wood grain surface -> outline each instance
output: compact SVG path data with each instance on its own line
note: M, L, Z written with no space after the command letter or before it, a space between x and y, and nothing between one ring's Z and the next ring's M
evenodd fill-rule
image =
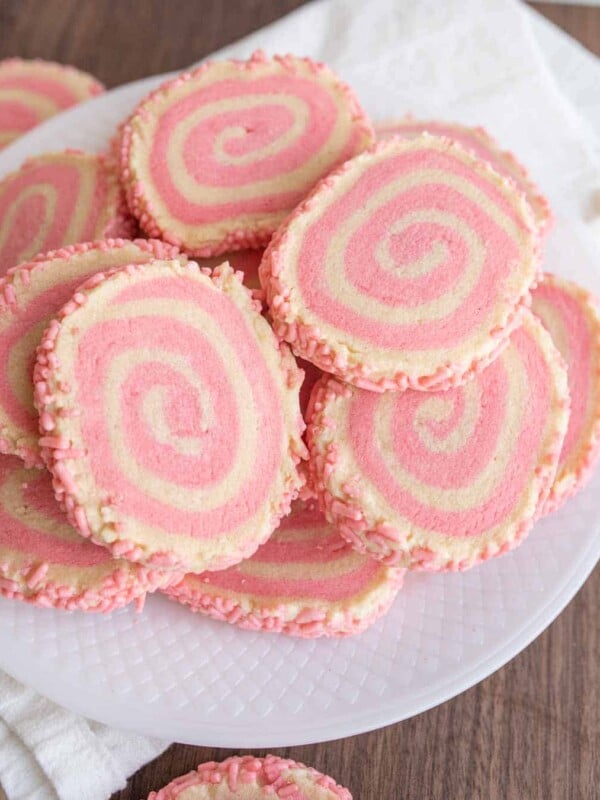
M462 695L418 717L373 733L329 743L276 750L278 754L301 760L332 776L352 790L355 800L595 800L600 795L600 573L597 569L570 605L544 634L503 669ZM221 46L271 21L302 4L297 0L53 0L0 0L0 56L39 57L72 63L95 74L109 87L154 73L181 68ZM173 745L164 755L135 774L126 788L111 800L137 800L203 761L226 758L232 751ZM533 6L600 55L600 8L538 4Z

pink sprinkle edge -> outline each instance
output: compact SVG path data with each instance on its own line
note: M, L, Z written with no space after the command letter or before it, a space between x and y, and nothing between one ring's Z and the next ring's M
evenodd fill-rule
M228 790L235 794L241 786L252 785L260 788L263 795L289 800L305 800L305 795L291 778L286 777L286 773L291 770L301 770L313 784L329 791L339 800L352 800L352 796L348 789L340 786L331 778L301 763L271 755L261 758L249 755L231 757L221 762L208 762L200 765L196 770L177 778L159 791L150 793L147 800L175 800L185 791L191 787L199 785L216 785L227 783Z

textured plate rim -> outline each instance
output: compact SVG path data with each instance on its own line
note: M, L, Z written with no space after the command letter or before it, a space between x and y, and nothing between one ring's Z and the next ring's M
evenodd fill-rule
M366 733L416 716L453 698L490 676L520 653L540 635L559 615L583 585L593 570L600 556L600 540L592 541L587 548L583 549L565 580L535 617L529 618L518 631L512 630L505 641L485 656L476 666L457 674L431 692L422 692L413 696L410 704L404 703L402 711L348 713L342 717L338 716L321 725L310 723L310 728L295 729L292 739L282 730L272 728L267 735L252 733L248 739L247 725L240 726L230 720L218 727L211 723L210 739L199 738L193 727L173 714L168 724L161 729L161 739L202 746L245 748L260 748L296 746L312 744ZM58 704L74 712L111 726L151 736L154 713L141 709L136 720L124 726L122 719L108 708L100 710L85 698L73 698L65 685L62 690L50 689L31 674L26 661L18 658L11 662L0 653L0 666L15 679L25 683Z

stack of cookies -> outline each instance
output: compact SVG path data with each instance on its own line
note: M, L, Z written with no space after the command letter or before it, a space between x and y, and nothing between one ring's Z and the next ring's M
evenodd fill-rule
M0 343L4 355L0 391L0 592L7 596L58 608L107 611L158 590L200 613L243 627L309 637L349 635L363 630L390 607L407 570L462 571L520 545L538 518L557 509L585 483L600 449L600 317L591 296L574 284L543 273L543 245L552 223L549 205L521 165L482 129L408 117L374 128L351 90L325 65L292 56L268 58L259 52L248 61L210 62L165 84L142 101L116 133L108 154L52 153L34 158L0 183Z

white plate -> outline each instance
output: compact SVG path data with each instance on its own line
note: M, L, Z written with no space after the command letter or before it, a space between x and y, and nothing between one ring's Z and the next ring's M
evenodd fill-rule
M442 702L491 674L532 641L556 616L579 589L600 556L600 523L597 498L600 492L600 473L596 473L593 483L561 512L539 524L519 551L460 575L411 575L389 614L363 636L343 641L305 641L274 635L247 632L194 615L161 597L151 597L141 617L128 608L106 617L38 609L14 601L0 600L0 667L68 708L105 723L166 739L205 745L233 747L272 747L303 744L356 734L407 718ZM28 155L67 146L94 150L103 148L119 122L138 99L162 79L153 78L123 87L52 119L0 153L0 176L17 166ZM591 288L598 285L598 265L579 263L578 276L587 274Z

